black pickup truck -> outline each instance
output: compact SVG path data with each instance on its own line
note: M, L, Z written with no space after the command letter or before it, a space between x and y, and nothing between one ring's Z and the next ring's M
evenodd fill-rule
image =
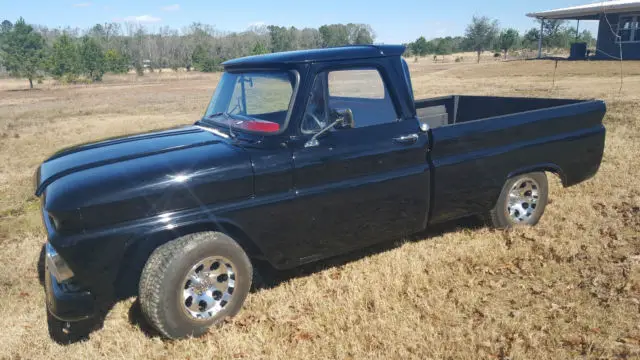
M600 167L605 139L605 102L594 100L581 100L455 96L415 101L408 68L402 57L404 46L350 46L346 47L272 54L229 60L203 118L192 125L71 147L54 154L36 170L35 192L41 199L42 216L48 235L46 250L47 309L58 321L73 322L92 317L101 302L115 295L120 282L134 279L143 313L149 322L167 338L196 336L239 311L250 290L254 276L253 260L267 261L277 269L286 269L420 231L434 224L480 214L497 228L536 224L544 213L548 195L547 172L558 175L564 186L572 186L592 177Z

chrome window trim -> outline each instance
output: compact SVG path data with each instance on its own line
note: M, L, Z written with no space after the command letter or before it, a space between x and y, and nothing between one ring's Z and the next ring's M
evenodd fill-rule
M300 75L298 71L294 69L289 70L265 69L259 69L245 68L241 69L237 69L225 71L232 74L238 74L256 72L287 72L293 74L295 78L295 85L292 92L287 110L287 114L281 129L277 132L270 133L255 131L250 131L239 128L234 127L233 130L236 131L253 134L258 134L264 136L270 136L279 135L286 131L289 125L295 103L297 96L300 84ZM207 105L207 110L205 110L205 115L209 108ZM217 121L216 124L221 125Z
M390 91L390 88L380 67L375 65L363 66L347 65L329 69L325 69L315 74L313 81L313 85L319 75L325 73L327 74L327 80L325 84L328 96L326 100L328 102L330 97L329 88L329 82L328 77L331 72L344 71L348 71L369 70L376 71L384 88L385 93L385 97L377 100L384 100L389 99L393 107L393 109L396 114L396 121L400 121L402 120L400 115L401 111L398 111L398 108ZM306 97L303 115L299 125L300 131L303 135L313 135L319 133L322 129L316 131L304 130L302 127L309 101L310 96Z

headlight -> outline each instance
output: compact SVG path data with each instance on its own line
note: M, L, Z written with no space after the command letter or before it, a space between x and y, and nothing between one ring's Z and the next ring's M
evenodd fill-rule
M72 271L64 260L55 250L51 245L52 244L46 243L46 260L49 271L54 275L58 282L62 282L69 279L73 277L74 275Z

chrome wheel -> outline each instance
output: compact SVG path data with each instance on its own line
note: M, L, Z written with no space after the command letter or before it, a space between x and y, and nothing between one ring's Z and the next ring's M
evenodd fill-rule
M540 186L533 178L523 177L516 182L512 187L509 193L508 200L506 206L506 211L510 219L515 223L525 223L533 217L536 211L540 194Z
M193 266L187 274L182 283L183 287L180 291L181 293L182 307L187 315L193 319L198 320L207 320L211 318L221 311L232 300L236 277L233 264L226 258L213 256L205 258Z

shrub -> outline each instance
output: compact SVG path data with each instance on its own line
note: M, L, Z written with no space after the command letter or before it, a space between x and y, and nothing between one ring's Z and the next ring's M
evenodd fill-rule
M108 49L105 54L105 58L106 70L113 73L126 73L129 69L129 59L119 51L115 49Z
M220 71L221 69L221 61L217 59L212 58L208 58L201 63L199 65L199 70L203 72L213 72Z
M61 83L66 85L69 84L76 84L79 78L80 77L76 74L72 73L64 73L63 75L59 77L59 79Z

